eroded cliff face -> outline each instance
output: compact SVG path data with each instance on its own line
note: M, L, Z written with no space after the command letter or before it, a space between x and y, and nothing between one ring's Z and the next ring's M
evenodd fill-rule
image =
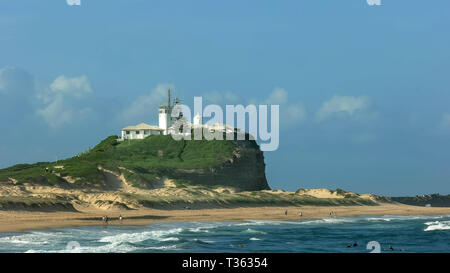
M121 191L144 189L158 189L172 186L177 187L183 187L191 185L198 185L218 187L223 186L232 187L231 191L253 191L270 189L266 180L265 171L264 155L254 140L237 140L233 141L223 140L176 141L170 136L160 136L154 135L143 140L128 142L118 142L116 136L107 137L91 150L73 157L57 162L40 162L33 164L21 164L0 170L0 182L18 185L31 185L50 186L58 188L86 190Z
M239 190L245 191L266 190L270 189L265 174L265 168L264 155L255 141L247 140L243 140L241 141L234 141L236 146L232 158L226 159L222 165L218 168L184 170L186 169L178 169L174 171L170 178L186 180L193 184L198 184L208 186L228 186L233 187Z

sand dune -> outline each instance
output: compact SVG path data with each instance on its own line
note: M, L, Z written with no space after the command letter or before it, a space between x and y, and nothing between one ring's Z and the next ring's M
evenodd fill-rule
M339 190L333 191L325 189L301 189L294 193L280 190L268 190L249 192L241 192L237 189L229 187L206 188L200 186L178 187L170 180L162 181L160 189L142 189L134 187L114 172L103 169L106 177L106 189L91 189L67 188L33 185L17 185L12 182L0 184L0 232L78 225L101 225L101 216L117 217L121 215L126 217L125 225L146 225L156 221L242 221L247 219L264 220L288 220L299 219L298 214L301 210L303 218L328 217L330 211L336 212L337 216L349 216L365 214L381 215L386 214L408 215L413 214L450 214L450 208L430 208L402 205L391 201L387 198L369 194L358 194ZM283 214L287 208L288 216Z

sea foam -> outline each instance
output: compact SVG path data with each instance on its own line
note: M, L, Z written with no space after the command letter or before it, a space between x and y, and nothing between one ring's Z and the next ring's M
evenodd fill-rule
M98 242L111 243L137 243L145 241L149 239L159 241L167 240L166 236L171 235L178 234L184 230L181 228L172 228L174 229L162 230L156 230L139 232L131 233L125 233L109 236L102 237ZM171 240L175 239L172 236Z
M431 222L427 222L424 224L428 226L423 230L426 231L445 230L450 230L450 221L435 221Z

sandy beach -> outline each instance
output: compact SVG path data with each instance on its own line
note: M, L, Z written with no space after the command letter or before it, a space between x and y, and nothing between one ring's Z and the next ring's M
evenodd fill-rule
M148 225L157 222L234 221L257 220L297 220L301 219L329 217L331 211L335 212L336 217L345 217L363 215L427 215L450 214L450 208L424 207L412 206L397 204L382 204L378 206L309 206L287 207L249 207L214 209L161 210L144 208L140 209L123 211L124 210L104 210L82 207L75 207L79 212L53 212L31 211L0 211L0 232L19 232L29 230L75 226L83 226L102 225L101 217L107 215L111 220L108 225ZM120 214L125 218L121 222L117 219ZM299 212L302 212L303 217L299 217ZM288 214L284 215L287 209Z

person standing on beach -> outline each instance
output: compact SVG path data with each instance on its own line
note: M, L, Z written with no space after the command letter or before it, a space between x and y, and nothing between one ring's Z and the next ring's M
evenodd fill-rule
M287 217L288 211L288 210L285 210L285 214Z
M299 217L302 217L302 212L300 210L299 215Z

